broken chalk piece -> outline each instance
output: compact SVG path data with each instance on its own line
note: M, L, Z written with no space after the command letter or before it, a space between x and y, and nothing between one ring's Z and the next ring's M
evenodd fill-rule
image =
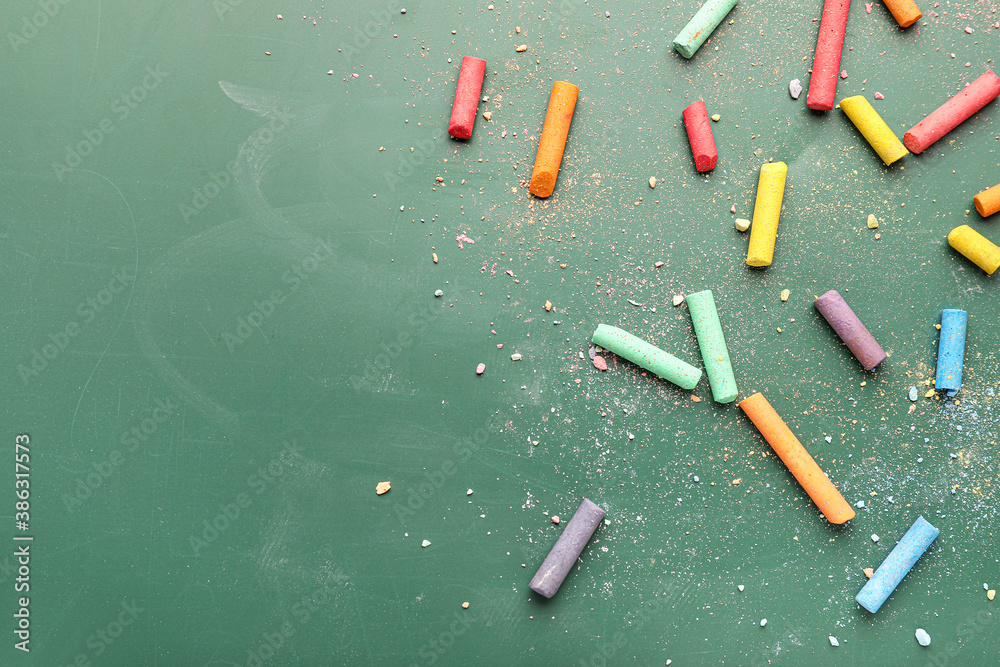
M702 371L664 351L623 330L600 323L592 338L594 344L606 349L687 390L693 389L698 383L702 375Z
M839 106L887 166L893 163L909 153L907 149L862 94L841 100Z
M563 81L555 81L553 84L529 187L529 192L537 197L545 198L550 196L554 190L566 144L580 88L573 84Z
M902 28L907 28L918 20L923 16L921 11L912 0L884 0L884 3L891 13L898 24Z
M602 509L585 497L581 504L534 576L529 584L530 589L549 599L556 593L606 514Z
M740 402L739 406L748 416L772 448L827 519L834 524L843 524L855 517L855 512L832 483L826 475L762 394L756 393Z
M675 50L685 58L691 58L708 38L737 3L737 0L706 0L694 16L674 39L673 44Z
M913 154L919 154L984 107L1000 94L1000 79L993 71L988 71L952 97L904 134L904 144Z
M857 595L856 602L872 613L876 613L886 600L893 592L905 576L938 535L940 531L920 516L913 524Z
M719 403L731 403L737 396L738 392L730 357L725 340L713 294L711 289L688 295L686 299L712 391L714 400Z
M715 168L718 160L718 152L710 124L705 101L699 100L686 107L682 113L683 118L696 168L698 172L707 172Z
M747 265L755 267L769 266L772 262L787 174L787 165L783 162L766 163L761 167L758 184L747 257Z
M948 244L991 276L1000 266L1000 248L966 224L952 230L948 236Z
M833 109L850 4L850 0L825 0L816 46L812 71L807 94L807 107L814 110L827 111Z
M868 330L836 290L831 290L814 300L814 305L823 317L862 365L866 371L870 371L883 361L887 355Z
M481 91L486 69L486 60L464 55L459 73L453 107L448 128L448 134L457 139L469 139L472 135Z
M962 381L968 317L967 311L955 309L944 309L942 315L935 384L935 388L939 390L946 390L948 396L954 396L961 389Z
M975 207L982 217L988 217L1000 211L1000 183L974 196L974 201Z

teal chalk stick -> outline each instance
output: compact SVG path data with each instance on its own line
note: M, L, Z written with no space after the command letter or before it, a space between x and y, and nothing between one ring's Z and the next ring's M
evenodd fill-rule
M730 403L737 397L738 391L732 366L712 291L706 290L685 297L692 319L695 332L709 379L714 401L721 403Z
M637 337L623 330L600 323L592 338L593 343L616 354L677 385L684 389L691 390L697 385L702 375L702 371Z
M738 0L706 0L696 14L673 40L673 45L676 51L686 58L691 58L737 3Z

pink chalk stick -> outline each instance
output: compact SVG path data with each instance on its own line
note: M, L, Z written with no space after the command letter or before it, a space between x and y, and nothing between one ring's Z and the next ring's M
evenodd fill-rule
M452 137L460 139L471 139L476 118L476 114L486 68L486 60L464 55L462 61L448 131Z
M683 110L683 117L697 172L706 172L715 168L718 160L718 153L704 101L698 101L693 103Z
M814 110L828 111L833 109L849 9L851 0L826 0L822 14L807 98L807 107Z
M993 71L988 71L982 75L927 116L904 135L904 144L913 153L918 155L1000 95L1000 79Z

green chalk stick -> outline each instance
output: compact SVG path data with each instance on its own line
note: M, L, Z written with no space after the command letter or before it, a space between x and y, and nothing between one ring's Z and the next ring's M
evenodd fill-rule
M706 290L685 297L692 317L694 328L708 376L714 400L720 403L731 403L737 396L738 392L730 358L719 318L712 291Z
M693 389L698 383L702 375L702 371L662 350L623 330L600 323L592 338L592 342L687 390Z
M738 0L706 0L695 15L678 35L673 39L673 45L676 51L686 58L691 58L737 3Z

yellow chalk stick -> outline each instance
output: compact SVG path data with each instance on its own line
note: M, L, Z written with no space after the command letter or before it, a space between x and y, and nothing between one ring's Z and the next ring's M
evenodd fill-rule
M787 173L787 165L780 161L763 165L760 172L746 265L757 267L769 266L772 262Z
M863 95L859 95L843 99L840 103L841 109L861 133L887 166L902 158L909 152Z
M952 247L991 276L1000 266L1000 247L999 247L967 225L962 225L952 230L948 236L948 242Z

